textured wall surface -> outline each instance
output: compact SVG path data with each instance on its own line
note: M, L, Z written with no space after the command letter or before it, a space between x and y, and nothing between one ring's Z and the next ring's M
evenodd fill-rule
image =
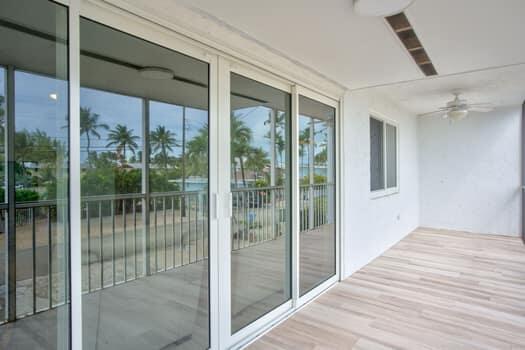
M480 233L500 234L518 236L520 232L521 208L520 180L521 176L521 107L517 106L497 109L489 113L474 113L464 120L452 122L438 118L421 118L418 123L419 149L420 215L420 226L468 231Z
M380 96L364 92L346 94L344 102L343 158L344 164L344 220L343 224L344 264L344 275L349 275L378 256L413 230L419 225L418 151L417 142L417 119ZM400 186L399 192L388 196L373 198L370 192L370 152L369 113L370 109L396 122L399 128Z

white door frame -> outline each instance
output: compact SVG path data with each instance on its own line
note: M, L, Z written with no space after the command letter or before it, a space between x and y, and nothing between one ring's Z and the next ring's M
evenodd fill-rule
M342 243L341 226L342 190L341 143L342 121L340 117L341 103L315 91L316 87L297 86L291 81L271 73L273 67L253 66L224 52L195 41L145 17L133 14L133 8L118 0L119 8L106 0L56 0L69 7L70 132L70 187L71 325L71 345L74 350L82 350L81 236L80 195L80 99L80 78L79 27L80 15L87 18L205 62L209 64L209 265L210 349L238 348L246 344L287 317L335 283L340 278L343 265L341 251ZM230 254L231 250L230 229L230 160L229 156L230 124L230 75L231 71L290 93L291 97L291 118L292 152L291 163L292 183L292 240L291 244L292 274L292 298L288 301L231 336L230 281ZM299 298L299 249L298 201L299 196L298 157L298 95L308 97L336 108L336 248L336 275L303 296Z
M341 198L340 194L341 190L340 185L340 181L341 177L340 172L340 138L339 134L340 126L340 114L339 101L327 97L305 87L299 86L295 88L297 104L294 116L297 124L300 116L299 100L299 96L303 96L331 107L335 109L335 123L334 128L335 144L335 193L336 197L335 214L336 251L335 274L302 296L300 296L299 284L300 274L300 258L299 254L300 240L300 227L298 221L296 225L294 241L297 251L295 255L295 263L296 269L294 277L296 278L296 306L301 307L315 298L339 281L341 277L341 268L342 262L341 255L341 229L340 218ZM296 187L297 194L294 198L296 203L299 203L299 176L294 177L294 187ZM297 146L294 150L296 162L293 166L297 167L296 174L299 174L298 166L299 154L299 149ZM294 137L294 144L299 145L298 133ZM300 208L294 208L297 212Z
M209 324L210 349L219 349L218 310L218 266L217 242L218 220L217 195L218 177L213 175L218 167L216 147L219 143L218 138L217 93L218 89L217 78L218 56L194 45L172 31L132 14L116 8L100 0L70 0L66 2L69 7L69 27L70 77L70 156L70 187L71 209L70 223L71 241L71 338L72 350L82 350L82 295L81 284L82 264L81 260L80 173L80 118L79 114L80 106L79 94L80 90L80 45L79 28L80 16L132 35L205 62L209 64L209 209Z
M288 82L270 75L258 69L230 59L219 57L219 114L220 122L218 131L222 141L219 147L219 170L217 174L220 179L219 191L222 202L223 214L220 220L219 241L219 250L218 248L220 270L219 274L220 286L219 290L220 342L220 349L241 347L293 309L293 301L292 297L287 301L235 333L231 335L231 219L231 201L230 140L230 115L231 111L230 98L230 79L231 73L235 73L286 92L292 94L292 84ZM291 121L294 115L290 115ZM291 260L295 260L292 255Z

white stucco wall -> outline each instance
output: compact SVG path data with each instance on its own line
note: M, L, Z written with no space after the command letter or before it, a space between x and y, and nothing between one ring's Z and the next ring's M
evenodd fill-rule
M342 151L344 171L343 188L344 203L343 213L344 277L348 276L378 256L413 230L419 226L418 154L417 139L417 119L382 97L371 92L354 92L345 95L344 102ZM396 122L399 128L400 188L399 193L384 197L372 199L370 192L370 162L369 113L371 109Z
M465 119L454 123L438 118L423 118L418 121L419 149L420 214L420 226L468 231L478 233L500 234L518 236L520 232L521 208L520 185L521 164L520 160L521 124L521 106L496 109L489 113L474 113Z

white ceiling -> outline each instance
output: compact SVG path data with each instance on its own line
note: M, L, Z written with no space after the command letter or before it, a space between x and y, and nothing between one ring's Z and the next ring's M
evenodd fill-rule
M275 49L285 56L300 62L350 89L358 89L405 82L398 87L380 89L394 100L402 99L406 108L419 111L431 108L448 100L450 90L463 90L474 99L493 101L497 104L514 104L522 102L525 97L524 85L525 65L518 65L525 62L525 48L522 37L525 32L525 0L416 0L406 13L441 77L437 79L424 77L383 19L359 17L353 12L351 0L267 0L263 1L245 0L176 0L187 7L196 8L240 31L244 34ZM517 65L508 69L492 71L491 69L509 65ZM456 74L478 71L462 78Z
M374 88L373 90L382 94L414 114L419 114L432 111L444 106L449 101L453 99L452 92L461 93L461 98L473 103L491 103L496 107L501 106L520 105L525 99L525 65L493 69L488 71L474 72L396 84Z
M525 0L416 0L406 13L433 62L439 74L444 75L454 73L525 62L525 45L523 45L523 35L525 31Z
M351 0L267 0L263 1L245 0L177 0L188 7L195 7L232 26L259 41L279 51L283 54L312 68L324 75L350 88L381 84L390 82L424 77L381 18L367 18L357 16L353 11Z

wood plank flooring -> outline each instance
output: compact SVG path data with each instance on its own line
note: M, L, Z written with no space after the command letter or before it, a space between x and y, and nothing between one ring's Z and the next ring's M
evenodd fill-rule
M311 303L250 346L250 350L315 349L371 349L375 350L394 349L525 349L525 247L519 238L434 230L421 228L412 233L381 256Z
M83 295L83 349L116 350L178 349L183 350L205 349L208 345L209 312L208 307L208 259L90 293ZM290 298L290 283L286 279L286 254L288 250L284 235L277 238L232 252L232 328L238 328L249 323ZM57 348L57 322L62 319L61 328L67 323L67 308L61 307L0 326L0 349L35 350ZM333 267L333 247L325 242L331 231L329 227L301 233L301 250L308 259L301 260L304 286L314 286L321 280L325 279ZM122 256L117 259L117 275L122 277ZM100 279L95 265L92 269L93 282ZM163 266L163 250L159 250L159 266ZM111 271L105 274L111 283ZM111 264L106 262L106 267L111 268Z

